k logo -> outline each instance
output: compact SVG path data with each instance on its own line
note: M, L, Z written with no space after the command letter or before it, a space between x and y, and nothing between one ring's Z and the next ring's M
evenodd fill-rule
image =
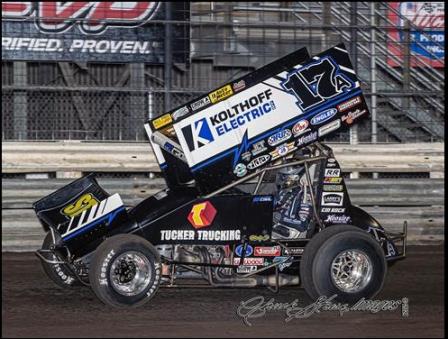
M209 126L205 118L204 118L197 121L192 124L182 128L182 132L186 140L189 150L192 151L197 149L209 143L215 141Z

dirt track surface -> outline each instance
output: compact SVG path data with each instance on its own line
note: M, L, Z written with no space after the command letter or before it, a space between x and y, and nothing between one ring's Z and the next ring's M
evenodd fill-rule
M302 307L311 303L303 290L296 287L284 288L276 295L266 289L160 289L154 299L140 309L122 310L112 309L101 304L89 288L81 287L70 290L63 290L56 287L48 280L42 271L38 259L29 253L17 254L4 252L2 259L2 337L214 337L404 337L444 337L444 331L444 264L443 247L439 246L409 247L407 259L398 263L390 269L384 289L374 300L400 300L405 297L409 298L409 317L402 318L400 306L396 311L375 313L349 312L341 316L335 312L321 312L304 319L294 319L286 324L284 311L272 311L257 319L251 319L252 327L246 326L236 312L240 302L256 296L263 296L267 302L272 297L277 302L291 303L297 298Z

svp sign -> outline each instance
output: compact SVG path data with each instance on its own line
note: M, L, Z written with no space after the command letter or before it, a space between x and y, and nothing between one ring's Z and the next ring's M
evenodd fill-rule
M147 62L158 63L163 62L164 30L161 24L153 23L154 20L164 20L166 13L166 5L160 2L50 2L2 2L2 59L19 60L49 60L60 61L67 60L82 61ZM188 20L188 8L186 3L172 3L172 14L173 20ZM181 25L174 28L181 30L175 32L175 36L182 39L182 43L175 41L176 46L186 47L185 41L188 37L188 30ZM186 54L180 52L181 59L185 58ZM177 60L181 62L186 60Z

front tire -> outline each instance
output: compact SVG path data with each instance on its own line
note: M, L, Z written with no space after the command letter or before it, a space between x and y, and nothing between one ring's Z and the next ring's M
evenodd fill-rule
M160 258L155 248L146 240L138 236L129 234L120 234L112 237L104 241L95 251L89 270L89 281L94 292L101 301L110 306L123 308L124 307L135 307L143 305L153 297L159 286L161 275L161 271Z

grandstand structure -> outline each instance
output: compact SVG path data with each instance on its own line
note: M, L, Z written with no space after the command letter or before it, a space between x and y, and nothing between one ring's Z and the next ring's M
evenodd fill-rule
M245 74L301 47L307 47L311 54L316 54L340 42L344 42L351 55L352 62L360 80L371 111L371 117L352 131L338 136L328 141L361 143L392 142L407 143L444 141L444 80L443 56L435 52L443 49L444 42L435 40L431 32L435 23L429 19L426 28L421 21L412 20L390 2L196 2L189 5L188 21L180 22L168 18L161 22L165 29L164 60L160 63L132 62L128 63L110 62L10 60L2 58L2 140L105 140L146 141L143 124L147 119L164 113L222 84ZM173 28L180 25L188 27L189 56L184 62L176 62L177 45L172 41ZM414 51L425 47L429 57L422 57ZM432 46L416 41L415 35L423 37Z

